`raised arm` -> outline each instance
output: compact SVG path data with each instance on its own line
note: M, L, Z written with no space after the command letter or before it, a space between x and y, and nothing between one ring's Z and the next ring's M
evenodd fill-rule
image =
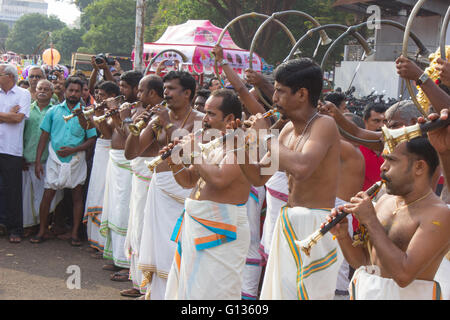
M372 131L360 128L353 122L347 119L339 109L332 103L328 101L326 101L323 103L320 102L318 108L320 113L327 115L331 117L335 120L338 127L342 130L351 135L361 139L368 140L372 140L376 141L382 139L382 134L379 132ZM376 151L383 151L383 143L381 142L371 143L359 141L355 141L356 142L369 148ZM353 140L347 137L344 132L343 136L353 141Z
M432 79L428 79L420 85L420 86L430 101L435 111L440 112L441 110L450 106L450 96L437 85ZM417 81L423 72L416 64L407 58L400 56L396 61L397 73L403 78L407 80L412 80Z
M248 90L244 83L234 71L230 65L226 64L221 66L225 73L227 78L234 89L238 94L243 103L249 112L253 114L262 113L266 112L264 108ZM220 45L216 45L212 51L216 59L220 64L223 60L223 50Z

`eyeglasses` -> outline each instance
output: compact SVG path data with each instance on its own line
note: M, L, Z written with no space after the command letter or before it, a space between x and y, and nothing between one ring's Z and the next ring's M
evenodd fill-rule
M36 78L39 79L43 77L39 75L38 75L29 75L29 78L33 79L31 78Z

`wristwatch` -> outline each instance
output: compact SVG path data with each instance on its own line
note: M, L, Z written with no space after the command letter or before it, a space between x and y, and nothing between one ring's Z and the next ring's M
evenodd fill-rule
M429 78L428 74L427 74L424 72L418 79L416 82L417 85L421 85L426 82Z
M218 64L221 66L228 65L229 63L230 62L226 59L224 59Z

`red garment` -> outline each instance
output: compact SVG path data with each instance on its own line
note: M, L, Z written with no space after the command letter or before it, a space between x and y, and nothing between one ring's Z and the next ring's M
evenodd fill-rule
M365 159L365 178L363 188L362 190L365 191L375 183L381 179L380 174L381 173L380 168L384 161L383 156L378 156L375 152L368 148L360 145L360 149Z
M380 168L384 161L384 160L381 156L377 156L375 152L368 148L364 146L359 146L360 150L365 158L365 175L364 184L362 190L365 191L373 185L373 184L381 179L380 174L381 173ZM353 230L356 231L359 227L359 223L357 219L353 216Z

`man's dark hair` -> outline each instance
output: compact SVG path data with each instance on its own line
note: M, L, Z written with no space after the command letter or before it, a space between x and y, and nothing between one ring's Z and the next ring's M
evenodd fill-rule
M87 84L88 82L88 80L85 74L81 71L78 71L76 72L71 76L76 77L81 79L81 80L86 82Z
M241 119L242 115L242 106L241 102L238 97L233 90L227 89L219 89L212 92L210 96L215 97L222 97L222 103L219 109L223 114L224 117L230 114L234 115L235 119Z
M340 107L339 106L342 102L346 100L346 96L344 93L340 92L330 92L332 93L328 93L324 98L325 101L328 101L336 105L336 107Z
M100 89L104 91L109 95L119 96L120 94L120 88L117 84L116 82L110 81L103 81L98 87L98 89Z
M81 79L79 77L71 76L67 78L65 82L65 89L67 89L68 88L70 84L77 84L81 87L79 88L82 89L85 82Z
M150 75L146 77L150 78L147 81L147 87L148 91L153 90L157 93L159 97L163 98L164 94L164 89L163 82L162 78L156 75Z
M319 65L309 58L301 58L299 59L290 60L279 65L274 72L274 78L279 83L290 88L293 93L297 92L300 88L304 88L308 90L310 103L315 107L317 107L323 85L323 73Z
M189 102L190 100L191 102L195 95L196 89L196 83L195 79L190 73L183 71L171 71L165 75L163 79L163 82L179 79L179 82L183 89L184 90L190 90L191 92Z
M195 97L199 97L198 96L202 97L206 99L208 99L211 93L211 91L207 89L201 89L197 91Z
M344 113L344 116L351 116L351 120L360 128L365 129L365 125L363 120L360 116L356 114L350 113L346 112L348 113Z
M30 86L28 85L30 85L28 80L22 79L24 80L20 80L17 84L17 86L19 86L23 84Z
M364 120L368 120L370 118L371 112L372 111L376 112L377 113L384 113L387 109L386 105L382 103L370 103L364 108L363 113L363 118Z
M220 80L216 77L214 77L212 78L208 81L207 89L208 88L213 84L211 83L215 80L219 80L218 81Z
M143 76L143 75L141 72L133 70L130 70L125 72L120 76L120 80L125 82L130 86L133 88L137 87L139 84L139 82Z
M406 148L409 153L413 154L416 158L415 160L424 160L429 167L429 177L431 178L435 172L436 169L439 164L438 154L429 141L428 138L423 136L423 137L414 138L406 143Z

